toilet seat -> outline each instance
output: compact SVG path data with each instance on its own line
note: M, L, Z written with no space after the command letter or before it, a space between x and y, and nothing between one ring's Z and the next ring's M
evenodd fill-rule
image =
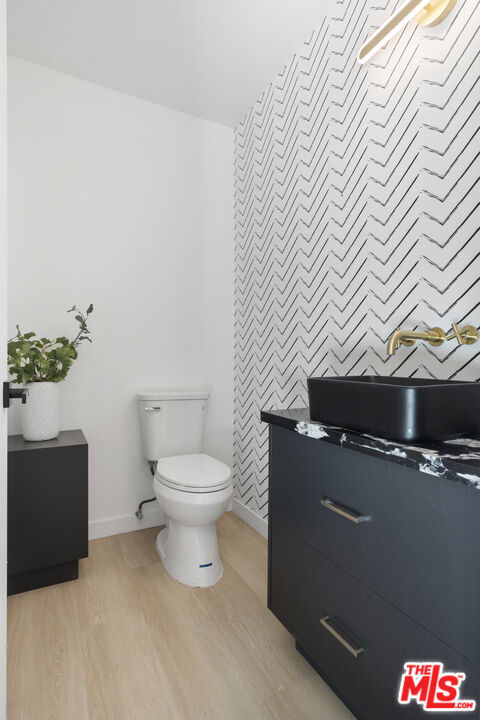
M155 475L156 481L173 489L193 493L204 493L222 490L231 484L231 472L229 467L222 462L204 453L181 455L158 459Z

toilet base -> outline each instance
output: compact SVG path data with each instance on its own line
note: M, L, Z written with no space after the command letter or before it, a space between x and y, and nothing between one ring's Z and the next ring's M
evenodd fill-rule
M166 570L172 578L188 586L206 588L215 585L223 575L223 565L219 554L216 529L215 523L197 527L182 525L169 518L169 526L159 532L156 541L157 551Z

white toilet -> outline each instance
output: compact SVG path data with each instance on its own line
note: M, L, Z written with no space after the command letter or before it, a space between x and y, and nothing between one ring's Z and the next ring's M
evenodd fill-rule
M158 534L156 542L157 550L167 571L176 580L192 587L211 587L222 577L223 567L219 553L215 523L227 508L232 496L231 470L226 464L202 452L203 430L209 392L200 390L141 392L137 396L139 407L144 458L157 463L152 487L155 495L167 518L166 528Z

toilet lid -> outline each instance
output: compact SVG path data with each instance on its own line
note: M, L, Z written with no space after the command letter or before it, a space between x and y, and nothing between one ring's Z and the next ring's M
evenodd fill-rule
M221 489L229 483L231 475L230 468L222 462L204 453L174 456L163 458L157 461L156 476L158 480L170 486L192 491L211 491Z

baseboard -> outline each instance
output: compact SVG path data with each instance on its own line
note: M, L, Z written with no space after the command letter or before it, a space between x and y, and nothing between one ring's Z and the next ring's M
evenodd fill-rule
M232 509L234 513L261 535L265 538L268 538L268 521L258 516L249 508L240 502L238 499L234 498L232 504Z
M155 501L150 508L144 506L143 511L144 518L139 521L133 512L128 515L89 522L89 539L91 540L157 526L164 525L165 521L164 514Z
M161 509L155 504L150 509L148 506L143 508L144 518L138 521L134 513L127 515L93 521L89 521L89 539L92 540L110 536L162 525L165 523L164 515ZM266 538L268 537L268 521L255 514L252 510L234 498L232 502L232 509L234 513L261 535Z

